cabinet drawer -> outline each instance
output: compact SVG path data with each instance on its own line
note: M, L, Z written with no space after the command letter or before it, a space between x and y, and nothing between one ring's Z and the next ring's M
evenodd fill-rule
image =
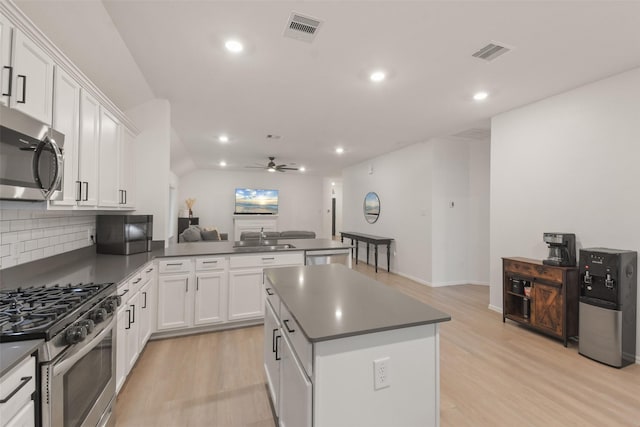
M266 301L268 301L275 313L279 313L280 309L280 299L267 279L264 285Z
M0 411L2 415L3 424L7 420L11 419L25 406L30 402L32 393L35 391L36 374L35 367L35 357L32 356L27 358L3 377L0 381L0 399L6 399L11 395L7 402L0 404Z
M511 260L504 260L504 270L508 272L515 273L523 276L540 278L555 282L562 282L563 278L563 273L561 269L550 266L529 263Z
M142 272L142 279L143 277L142 283L145 283L152 278L154 273L156 269L156 265L152 262L149 263L143 267Z
M226 268L227 264L227 260L223 257L204 257L195 259L196 267L195 265L196 271L221 270Z
M161 260L159 263L159 273L161 274L179 272L188 272L192 271L192 261L189 259L169 259L165 260Z
M285 265L304 265L304 257L302 252L296 252L294 253L266 253L258 255L254 255L232 256L230 259L230 268L247 267L278 266Z
M292 344L295 352L308 376L312 377L312 344L307 340L298 323L290 313L284 304L280 304L280 317L283 333L288 337Z

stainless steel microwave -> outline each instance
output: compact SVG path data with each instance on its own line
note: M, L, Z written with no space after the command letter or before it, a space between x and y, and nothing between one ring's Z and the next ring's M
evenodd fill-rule
M19 200L59 200L62 196L63 156L64 135L54 130L48 125L26 115L19 111L0 105L0 199Z
M98 215L96 218L96 235L97 253L128 255L138 253L151 251L153 224L153 215L118 215Z

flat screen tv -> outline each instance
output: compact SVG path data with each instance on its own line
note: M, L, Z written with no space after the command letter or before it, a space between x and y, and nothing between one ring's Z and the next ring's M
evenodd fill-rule
M273 215L278 214L278 190L255 189L237 188L235 191L235 214L252 214Z

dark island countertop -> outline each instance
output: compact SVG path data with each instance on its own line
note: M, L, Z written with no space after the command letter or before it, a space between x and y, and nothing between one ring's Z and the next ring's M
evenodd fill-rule
M295 318L309 341L317 342L401 328L442 322L452 320L449 315L337 263L326 265L274 268L265 270L265 275L286 307Z
M44 342L44 340L40 339L38 340L20 341L16 342L0 343L0 376L3 376L7 373L14 367L28 356L36 351Z

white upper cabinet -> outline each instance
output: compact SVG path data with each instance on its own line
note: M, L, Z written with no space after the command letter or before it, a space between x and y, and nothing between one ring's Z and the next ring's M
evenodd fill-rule
M98 152L100 113L100 104L90 95L85 91L81 89L80 112L80 135L78 147L79 171L78 175L80 183L80 198L79 205L84 206L96 206L98 191L97 185L98 179Z
M120 174L119 167L120 155L119 151L120 145L120 124L116 117L104 108L100 108L100 115L99 159L99 201L98 205L101 207L119 207L120 203L119 178Z
M53 127L65 136L64 140L63 199L59 201L51 201L53 205L74 206L81 200L81 186L78 178L79 170L79 150L78 143L80 130L79 126L80 110L80 85L58 66L55 71L54 88Z
M122 127L122 131L120 147L120 207L131 209L135 207L135 173L134 150L135 136L130 130L123 126Z
M52 122L53 71L55 62L39 47L19 30L14 29L13 34L12 63L12 90L9 99L10 107L21 111L28 115L48 124Z
M12 71L11 64L11 40L12 28L8 20L4 15L0 14L0 104L8 106L11 86Z

